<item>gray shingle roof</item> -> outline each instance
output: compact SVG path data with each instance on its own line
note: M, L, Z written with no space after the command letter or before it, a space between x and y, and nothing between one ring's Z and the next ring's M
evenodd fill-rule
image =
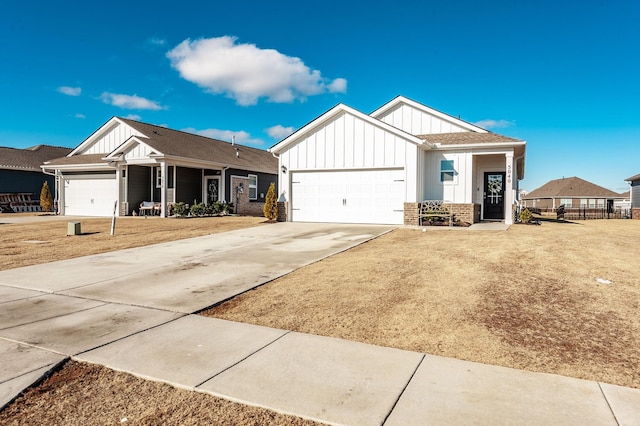
M418 135L418 137L430 143L446 145L476 144L489 143L505 143L524 142L520 140L490 132L485 133L469 132L457 132L455 133L446 133L422 135Z
M58 147L46 145L38 145L28 148L22 149L6 147L0 147L0 168L5 169L27 171L35 171L40 172L42 171L40 167L45 161L67 155L72 150L69 148Z
M70 157L66 157L56 158L46 162L46 166L64 165L95 164L105 164L108 162L104 160L105 154L89 154L85 155L75 155Z
M264 150L231 143L168 128L140 122L120 117L117 118L146 136L139 139L164 156L205 161L244 170L275 174L277 174L278 160L270 153ZM54 165L98 164L106 162L102 159L110 153L102 154L78 155L52 160L47 164Z
M231 143L167 128L118 117L123 121L149 138L143 139L145 143L167 156L174 156L209 161L240 169L277 174L278 160L270 153L264 150Z
M577 177L570 177L553 180L527 194L523 199L559 198L623 198L620 194Z

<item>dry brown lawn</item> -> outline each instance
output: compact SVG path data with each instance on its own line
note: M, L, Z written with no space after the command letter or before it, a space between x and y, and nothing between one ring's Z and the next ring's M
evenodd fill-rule
M207 312L210 316L278 328L316 334L532 371L558 374L640 388L640 246L640 221L620 220L599 220L573 223L546 222L539 226L516 225L503 232L399 229L344 253L326 259L231 300ZM609 280L613 284L600 284L598 278Z
M62 220L53 216L49 222L3 223L4 216L0 215L0 270L107 252L211 234L258 225L265 222L265 218L256 217L234 216L177 219L153 217L127 217L117 218L114 235L111 235L111 218L76 219ZM80 221L82 235L74 236L67 236L67 224L71 221ZM28 216L25 214L15 216Z
M206 315L232 320L516 368L558 374L640 388L640 279L637 260L640 256L640 221L620 220L601 220L571 223L544 222L541 226L516 225L502 232L437 229L399 229L353 249L318 262L240 296L209 311ZM252 408L142 380L103 369L73 363L58 373L58 384L35 388L0 413L0 423L58 423L113 424L127 415L122 405L144 402L128 415L129 423L202 423L269 424L304 422L299 419L273 417L272 412L255 413ZM127 236L126 220L118 220L116 239L108 236L110 221L82 222L83 231L92 234L79 237L65 237L67 222L38 228L39 237L29 233L29 225L0 225L4 268L54 259L44 254L61 245L71 258L98 246L100 251L122 248L116 240ZM215 219L166 220L131 218L131 240L151 239L147 243L214 232ZM99 398L110 411L99 410L99 417L80 417L64 401L75 401L86 394L96 405ZM92 394L87 389L110 383L106 394ZM186 399L209 398L182 411ZM255 222L242 225L251 227L264 219L230 218ZM50 241L50 246L24 242L40 239ZM22 253L31 250L42 250L36 257ZM597 278L611 280L611 284L598 283ZM177 418L164 417L175 411ZM131 391L141 386L142 393Z
M175 388L170 385L144 380L125 373L113 371L101 366L70 361L61 370L27 393L0 413L0 424L7 426L48 425L82 426L95 425L174 425L178 426L197 425L286 425L301 426L318 424L295 417L284 415L260 408L243 405L198 392Z

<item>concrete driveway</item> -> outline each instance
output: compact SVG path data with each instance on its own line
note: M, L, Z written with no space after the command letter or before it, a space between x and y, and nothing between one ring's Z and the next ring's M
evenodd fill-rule
M279 223L167 243L9 270L0 272L0 363L0 408L36 378L63 359L175 320L185 315L199 311L299 268L350 248L391 230L390 226ZM30 353L28 364L21 353Z
M357 245L392 228L381 226L278 223L267 226L0 272L0 410L23 390L69 357L190 389L331 424L373 425L448 424L527 424L600 425L639 424L640 390L560 376L528 372L355 342L204 317L190 314L310 263Z

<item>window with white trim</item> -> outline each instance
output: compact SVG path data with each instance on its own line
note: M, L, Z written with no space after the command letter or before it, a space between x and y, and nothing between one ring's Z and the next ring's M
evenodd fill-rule
M253 175L249 174L248 176L249 180L249 199L252 200L256 200L257 198L257 194L258 180L257 175Z
M455 174L454 164L454 160L440 160L440 178L441 182L453 182Z
M161 188L162 182L162 168L160 167L156 167L156 174L155 178L156 184L156 188Z

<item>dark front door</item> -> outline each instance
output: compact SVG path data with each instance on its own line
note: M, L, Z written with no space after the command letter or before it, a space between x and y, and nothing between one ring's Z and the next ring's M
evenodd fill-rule
M484 174L484 195L483 218L486 219L500 220L504 219L504 190L505 172L489 172Z
M207 186L206 189L206 204L211 204L215 202L219 201L219 191L220 179L217 177L207 177L205 182Z

